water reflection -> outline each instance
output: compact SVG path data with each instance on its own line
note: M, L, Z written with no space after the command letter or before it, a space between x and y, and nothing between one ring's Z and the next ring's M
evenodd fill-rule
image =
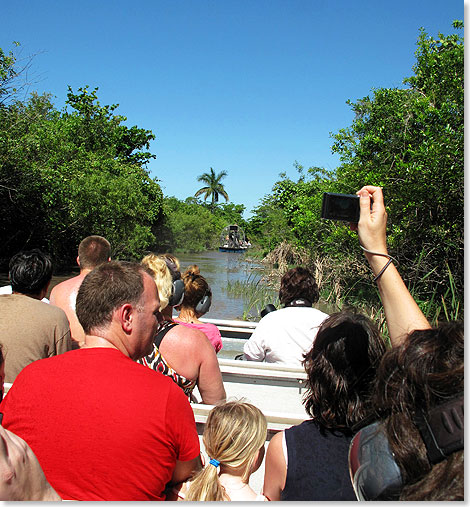
M241 319L243 315L244 306L242 298L233 297L227 293L227 286L231 283L248 281L255 283L261 278L264 270L261 264L248 261L245 258L245 254L241 253L211 251L195 254L180 254L178 257L180 261L182 273L190 264L198 264L201 274L205 277L209 284L213 293L212 304L209 312L204 316L208 318L233 319Z

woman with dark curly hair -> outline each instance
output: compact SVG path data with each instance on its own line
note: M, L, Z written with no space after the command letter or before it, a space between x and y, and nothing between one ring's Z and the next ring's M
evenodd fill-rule
M305 401L307 411L312 419L278 434L273 437L267 450L264 495L273 500L352 500L356 498L349 477L347 463L348 449L354 429L375 412L371 399L373 394L376 371L385 349L384 343L365 317L358 319L345 314L331 316L321 327L311 351L306 355L304 364L308 375L309 387ZM411 296L393 263L394 259L387 253L386 236L386 226L387 218L381 188L366 186L359 191L360 219L352 228L358 230L359 239L377 283L386 316L391 344L396 347L407 342L408 335L415 330L429 330L430 325Z
M348 450L353 433L351 428L371 412L370 398L377 366L386 349L385 344L373 322L363 315L345 312L332 314L321 326L312 348L305 356L304 365L308 376L306 393L304 397L305 408L311 419L277 434L271 439L267 453L263 494L271 500L298 500L309 501L332 500L356 500L349 475L348 464Z
M377 388L373 400L378 416L378 421L365 428L354 439L350 454L351 473L355 489L360 499L381 500L439 501L464 500L463 400L464 382L464 339L463 322L442 323L437 329L420 330L411 333L406 341L385 354L377 373ZM378 454L381 438L385 445L391 465L379 465L362 456L362 451Z
M319 288L312 273L306 268L298 266L287 271L282 277L279 292L279 299L284 308L266 314L259 322L251 337L244 345L244 360L263 361L271 363L281 363L300 367L304 355L311 347L315 339L319 327L328 315L312 307L319 300Z

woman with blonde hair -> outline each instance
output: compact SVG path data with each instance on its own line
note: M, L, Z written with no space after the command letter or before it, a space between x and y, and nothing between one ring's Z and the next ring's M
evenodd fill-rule
M142 259L141 263L149 268L153 272L160 299L163 320L154 339L153 353L139 360L140 363L168 376L194 401L193 390L197 384L202 403L209 404L216 404L225 401L226 395L216 354L205 334L196 329L190 329L178 324L172 320L173 306L179 301L175 301L175 283L180 277L178 260L169 254L162 256L154 254L149 254Z
M222 349L222 343L221 334L216 325L199 320L204 314L208 312L212 301L212 292L205 278L200 273L200 268L196 265L192 265L187 268L182 277L184 284L184 297L179 309L179 317L174 320L188 327L202 331L207 337L215 349L216 353Z
M267 421L262 412L256 407L240 400L219 405L210 411L203 435L203 442L210 461L195 477L191 482L184 499L188 501L246 501L267 500L263 495L257 495L249 485L249 478L260 466L264 457L264 446L267 434Z

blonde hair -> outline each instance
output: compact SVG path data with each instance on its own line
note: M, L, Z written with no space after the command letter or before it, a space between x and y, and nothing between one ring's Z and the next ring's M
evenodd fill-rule
M267 433L267 422L263 413L254 405L241 401L233 401L214 407L209 414L203 436L203 442L209 458L217 460L220 464L220 470L230 474L230 469L243 468L242 481L248 482L259 451L265 444ZM186 497L186 501L223 501L229 499L218 478L218 468L209 463L198 473L190 484Z
M142 259L141 264L149 268L152 272L158 291L162 310L167 307L173 290L173 283L171 273L167 266L165 260L161 257L154 254L148 254Z

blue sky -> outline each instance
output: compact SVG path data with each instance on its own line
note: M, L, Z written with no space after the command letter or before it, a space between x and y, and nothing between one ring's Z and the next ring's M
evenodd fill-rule
M302 0L88 0L73 3L60 0L15 0L2 3L0 47L10 51L12 41L20 41L23 55L38 53L31 69L36 82L31 89L52 93L57 107L63 108L68 85L97 87L100 104L119 103L117 113L127 116L129 124L152 130L156 137L150 148L158 157L147 166L152 176L159 178L164 194L182 199L193 195L200 186L196 178L213 167L216 172L224 170L229 174L223 181L231 202L247 206L246 217L284 172L293 178L298 177L292 163L334 169L340 161L331 151L331 134L351 125L354 116L345 101L361 99L377 87L401 87L403 78L411 75L419 28L423 27L431 35L452 33L452 20L464 18L464 2L455 0L398 0L387 2L378 0L336 1Z

